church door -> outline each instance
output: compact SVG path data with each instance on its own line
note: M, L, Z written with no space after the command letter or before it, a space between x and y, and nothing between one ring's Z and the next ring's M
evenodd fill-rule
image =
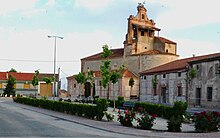
M90 82L86 82L85 87L85 96L86 98L90 96L91 96L91 86Z

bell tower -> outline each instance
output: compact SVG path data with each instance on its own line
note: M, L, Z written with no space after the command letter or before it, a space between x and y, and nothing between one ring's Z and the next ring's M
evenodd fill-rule
M160 29L155 27L155 24L153 20L152 19L148 19L147 12L147 10L142 3L139 3L137 7L137 14L136 16L130 15L128 19L128 27L126 36L126 40L124 42L124 55L126 56L135 54L139 54L150 50L153 50L153 46L154 40L155 31L160 31Z

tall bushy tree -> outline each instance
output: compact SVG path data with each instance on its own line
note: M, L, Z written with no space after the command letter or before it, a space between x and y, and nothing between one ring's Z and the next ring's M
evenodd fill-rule
M16 91L14 87L15 83L16 85L16 79L10 74L8 79L7 82L6 88L4 89L4 93L2 94L6 95L7 94L8 98L11 94L14 98Z

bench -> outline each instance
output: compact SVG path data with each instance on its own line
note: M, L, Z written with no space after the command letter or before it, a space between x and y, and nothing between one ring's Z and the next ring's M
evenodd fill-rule
M135 103L133 102L125 101L127 102L123 102L122 106L119 106L118 109L123 109L124 110L129 109L133 109L135 107Z

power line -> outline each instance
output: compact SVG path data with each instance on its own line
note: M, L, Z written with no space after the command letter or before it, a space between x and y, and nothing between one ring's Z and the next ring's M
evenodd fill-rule
M43 60L30 60L16 59L0 59L0 61L8 61L15 62L13 61L18 62L53 62L55 61ZM60 61L56 61L59 62L81 62L78 60L62 60Z

